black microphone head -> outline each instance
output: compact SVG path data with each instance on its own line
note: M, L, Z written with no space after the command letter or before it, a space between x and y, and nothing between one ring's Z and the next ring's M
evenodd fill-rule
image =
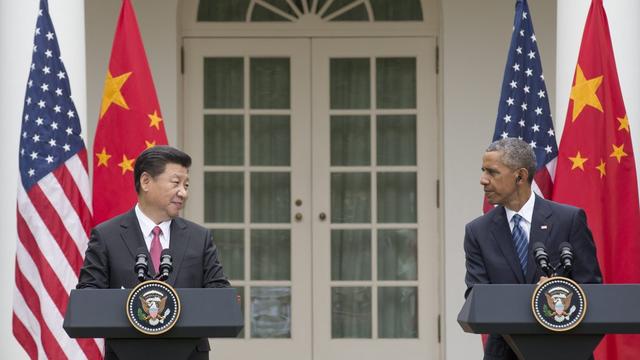
M138 280L143 281L146 273L148 270L148 262L147 249L144 247L139 247L136 252L135 263L134 268L134 272L138 274Z
M141 246L137 248L136 253L136 258L138 258L142 256L147 257L147 251L146 247Z
M146 267L148 261L148 257L146 248L144 247L139 247L136 252L137 256L136 254L135 260L136 262L136 266L143 265L143 263Z
M173 270L172 262L172 258L170 249L163 249L161 253L161 259L159 267L159 279L163 281L167 280L171 271Z
M533 256L538 266L547 276L551 276L552 270L549 266L550 264L550 260L548 255L544 244L540 242L535 242L532 247Z
M540 249L546 252L546 248L544 244L541 242L537 242L533 244L532 247L533 250L536 251L540 250Z
M559 244L559 248L561 252L566 250L571 251L573 251L572 245L568 242L563 242Z
M543 258L547 260L548 262L548 255L546 251L546 248L544 244L540 242L537 242L532 245L532 250L533 256L537 262L539 258Z

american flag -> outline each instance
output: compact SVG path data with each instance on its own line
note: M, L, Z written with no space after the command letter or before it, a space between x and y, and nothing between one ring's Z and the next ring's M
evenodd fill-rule
M537 161L537 171L534 177L533 191L545 198L551 198L552 182L554 175L558 151L541 63L540 55L529 9L526 0L517 0L512 38L505 68L496 124L494 133L493 141L508 137L516 137L528 142L535 152Z
M32 61L30 66L23 112L19 156L20 183L17 192L17 223L18 237L15 267L15 286L13 306L13 334L31 359L64 359L101 358L101 345L93 339L74 340L68 337L62 326L67 304L69 291L75 287L81 267L91 225L91 208L90 189L87 168L87 155L75 106L72 100L68 76L61 59L57 39L49 13L47 1L41 0L34 37Z

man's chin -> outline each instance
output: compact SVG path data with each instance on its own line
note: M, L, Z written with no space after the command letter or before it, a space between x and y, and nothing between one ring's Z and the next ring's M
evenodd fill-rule
M485 194L485 196L487 200L488 203L494 206L498 204L497 200L491 196Z

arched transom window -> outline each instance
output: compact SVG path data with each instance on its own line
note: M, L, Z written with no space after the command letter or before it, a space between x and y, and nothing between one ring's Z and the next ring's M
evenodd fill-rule
M337 22L349 22L356 21L367 22L390 21L423 21L423 14L420 0L201 0L198 5L197 16L197 22Z

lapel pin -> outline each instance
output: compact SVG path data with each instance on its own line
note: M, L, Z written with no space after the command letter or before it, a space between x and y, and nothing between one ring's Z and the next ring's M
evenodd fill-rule
M548 228L547 225L541 225L541 229L544 230L546 230Z

